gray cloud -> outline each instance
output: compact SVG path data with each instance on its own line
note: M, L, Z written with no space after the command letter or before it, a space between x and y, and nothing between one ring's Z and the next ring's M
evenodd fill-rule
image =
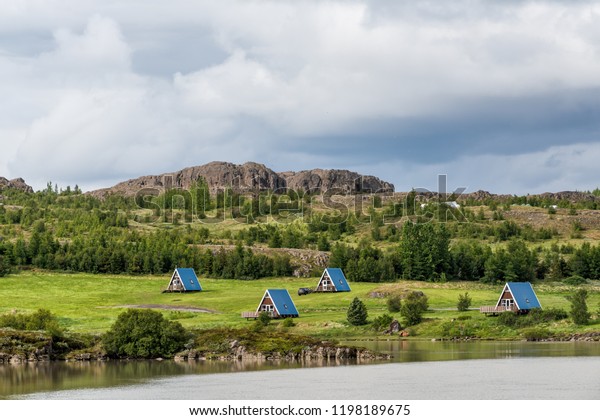
M21 7L8 7L0 17L0 94L9 100L0 103L1 168L5 176L21 176L40 187L48 180L95 187L133 176L176 169L213 160L262 161L278 170L314 167L348 167L387 177L398 186L427 183L429 171L456 169L462 179L468 179L466 158L487 163L490 174L506 166L505 160L544 159L545 165L530 165L522 179L477 177L481 183L500 189L546 189L569 182L585 185L586 176L554 176L568 169L594 176L593 168L550 157L558 149L575 162L586 157L572 150L595 150L600 129L600 2L592 2L433 2L360 1L348 2L285 1L245 2L241 1L156 3L91 1L20 2ZM407 167L410 171L393 171L394 167Z

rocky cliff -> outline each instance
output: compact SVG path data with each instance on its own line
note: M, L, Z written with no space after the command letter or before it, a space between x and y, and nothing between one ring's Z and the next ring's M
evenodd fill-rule
M296 172L285 172L277 173L262 164L251 162L240 165L224 162L212 162L204 165L186 168L179 171L165 174L145 176L120 183L110 188L103 189L90 192L93 196L102 197L111 193L131 196L143 189L154 189L160 191L171 188L187 189L200 177L204 178L213 194L220 190L231 188L237 192L242 192L256 190L271 190L275 191L290 188L314 192L322 192L333 189L339 190L347 193L372 192L394 192L394 185L373 176L366 176L346 170L325 170L319 169Z
M33 188L25 183L25 181L21 178L17 178L10 180L0 176L0 190L7 188L13 188L21 190L25 192L29 192L29 193L33 192Z

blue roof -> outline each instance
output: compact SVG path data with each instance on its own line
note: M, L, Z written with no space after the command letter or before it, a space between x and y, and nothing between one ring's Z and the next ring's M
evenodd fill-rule
M328 274L333 284L337 291L343 292L347 292L352 291L343 272L340 268L328 268L324 270L328 273Z
M508 282L506 285L509 289L512 294L518 309L523 310L528 310L536 308L541 308L541 305L533 289L531 284L528 282Z
M298 316L299 314L291 297L289 293L286 289L267 289L266 293L268 293L274 305L277 312L280 316Z
M176 268L175 272L177 272L182 283L186 291L201 291L202 289L199 281L197 277L193 268Z

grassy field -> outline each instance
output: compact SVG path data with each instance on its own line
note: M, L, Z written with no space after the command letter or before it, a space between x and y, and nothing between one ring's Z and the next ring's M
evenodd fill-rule
M222 326L237 327L246 326L251 322L241 318L241 312L255 310L266 288L283 288L288 289L300 313L294 328L296 332L324 338L368 338L377 336L369 327L352 327L346 321L346 310L354 297L359 297L367 305L370 319L387 312L386 299L373 297L373 293L398 293L411 290L421 290L428 296L430 309L425 315L424 323L410 329L413 337L439 337L441 329L452 327L458 318L469 328L474 328L487 338L518 338L518 332L497 326L494 318L487 318L476 311L462 313L456 312L456 303L459 295L468 291L474 308L495 303L503 285L490 286L477 283L427 283L421 282L375 283L353 283L351 293L296 295L298 287L315 287L318 278L271 278L251 281L200 279L204 292L189 294L161 294L168 284L170 276L152 277L113 276L29 271L0 279L0 313L15 311L29 312L41 308L48 309L57 315L62 326L74 332L100 333L107 330L126 306L158 305L169 319L177 320L187 327L205 329ZM567 286L539 284L534 287L544 308L570 308L566 297L575 289ZM600 325L594 324L584 327L575 327L567 319L550 326L553 331L572 332L600 329ZM590 293L588 305L591 312L596 313L600 305L600 284L586 285ZM201 309L207 312L188 312L189 308Z

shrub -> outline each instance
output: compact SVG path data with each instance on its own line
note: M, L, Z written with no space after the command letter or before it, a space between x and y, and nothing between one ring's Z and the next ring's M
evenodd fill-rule
M550 308L544 310L536 308L531 310L528 316L532 319L539 322L549 322L556 321L568 318L568 315L566 311L562 309Z
M563 280L564 283L573 286L577 286L588 283L586 279L578 275L573 275Z
M260 312L260 313L257 319L259 323L263 326L266 326L270 324L271 320L271 316L266 312Z
M372 322L372 329L378 332L382 332L388 330L393 320L392 316L388 314L384 314L380 316L375 318Z
M151 310L130 309L120 315L107 333L103 336L102 343L105 349L110 356L141 358L170 357L184 349L190 335L180 323L165 319L161 313Z
M509 311L505 312L500 313L497 319L499 324L509 327L515 327L518 325L519 321L519 315L513 312Z
M64 335L64 331L59 326L57 317L48 310L46 309L38 309L37 311L31 314L23 314L19 313L11 314L5 314L0 316L0 327L5 327L12 328L16 330L35 331L45 331L51 334L55 338L61 337Z
M282 323L282 326L286 328L294 327L296 325L293 319L294 318L285 318Z
M457 310L461 312L464 312L468 310L472 302L472 301L471 297L467 294L469 293L467 291L464 295L462 294L459 295L457 303Z
M519 315L513 312L503 312L498 317L498 323L507 327L518 328L534 326L541 323L562 320L568 317L566 310L550 308L546 310L535 308L530 311L528 315Z
M400 312L401 306L401 297L397 295L394 295L387 298L387 305L388 311L392 313L396 313Z
M366 324L368 315L367 309L365 305L359 298L355 297L351 303L348 309L347 314L347 319L350 324L357 326Z
M416 325L422 321L422 316L424 312L428 309L428 298L424 294L417 292L412 292L407 295L402 304L400 312L404 319L407 326L411 326Z

